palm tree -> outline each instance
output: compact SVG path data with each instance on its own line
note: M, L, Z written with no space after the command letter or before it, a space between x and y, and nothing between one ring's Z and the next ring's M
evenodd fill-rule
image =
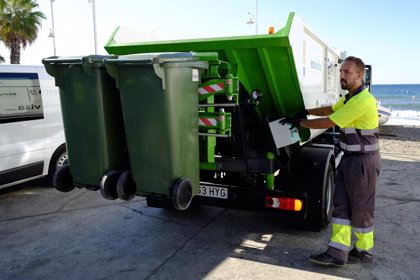
M0 56L0 63L4 63L5 62L5 58L1 55ZM1 34L0 36L0 43L2 41ZM0 4L1 6L1 2Z
M1 55L0 56L0 63L4 63L5 62L5 58ZM3 41L1 39L1 35L0 37L0 41Z
M25 48L29 44L33 43L37 37L38 31L41 25L41 20L46 18L42 12L34 10L40 6L35 1L31 0L0 0L0 36L6 47L10 49L10 64L19 64L20 60L21 48Z

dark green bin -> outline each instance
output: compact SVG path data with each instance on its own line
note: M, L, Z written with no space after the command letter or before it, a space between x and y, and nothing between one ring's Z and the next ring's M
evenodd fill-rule
M103 60L110 56L97 56L93 55L82 57L52 57L42 60L47 72L55 78L55 82L59 89L67 149L71 174L73 178L73 184L95 188L99 186L104 175L109 172L119 173L129 168L120 98L115 81L107 72ZM115 185L118 176L114 176ZM114 194L110 199L116 199Z
M188 207L192 197L199 191L199 157L198 134L198 88L201 72L208 67L208 62L200 60L191 53L176 53L172 54L148 55L132 55L106 59L105 63L109 73L115 78L120 91L132 177L137 187L137 194L144 196L152 196L156 195L171 198L175 208L184 209Z

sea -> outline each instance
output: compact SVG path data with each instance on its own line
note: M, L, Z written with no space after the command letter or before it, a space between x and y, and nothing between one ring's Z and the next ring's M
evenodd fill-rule
M381 106L391 108L392 112L390 120L385 125L409 125L420 126L420 84L402 84L382 85L378 84L371 86L371 93L381 102Z

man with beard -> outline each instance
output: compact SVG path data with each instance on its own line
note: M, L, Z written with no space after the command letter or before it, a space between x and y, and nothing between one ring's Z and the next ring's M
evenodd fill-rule
M323 254L310 256L310 261L316 264L335 266L345 266L349 263L361 263L370 262L374 259L371 251L374 245L374 237L373 233L375 188L381 165L378 136L378 116L376 104L376 100L364 85L365 65L360 58L350 56L345 59L340 69L340 83L342 88L349 93L339 100L335 105L305 110L290 118L282 119L282 123L289 123L296 127L302 127L315 129L330 128L336 126L341 128L339 145L344 154L336 172L336 183L333 201L334 207L332 221L332 232L327 250ZM351 240L353 230L357 238L356 243L352 247ZM321 116L321 118L311 119L306 119L307 115Z

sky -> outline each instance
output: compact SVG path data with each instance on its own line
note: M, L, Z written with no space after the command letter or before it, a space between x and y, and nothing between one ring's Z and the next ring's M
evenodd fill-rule
M266 34L269 26L274 26L276 31L284 26L290 12L295 12L310 28L316 34L330 46L362 58L366 64L371 64L373 68L372 80L374 84L420 84L420 1L405 0L242 0L95 0L96 29L98 54L107 54L103 47L115 29L119 26L143 32L149 36L165 39L197 38L248 35L256 34L256 25L246 23L250 17L257 21L257 34ZM89 0L53 0L53 7L56 54L60 56L74 56L95 54L93 6ZM37 40L21 52L21 64L41 64L42 59L54 55L53 40L49 35L53 26L50 0L38 0L39 7L48 19L42 21ZM9 63L9 51L0 41L0 53Z

